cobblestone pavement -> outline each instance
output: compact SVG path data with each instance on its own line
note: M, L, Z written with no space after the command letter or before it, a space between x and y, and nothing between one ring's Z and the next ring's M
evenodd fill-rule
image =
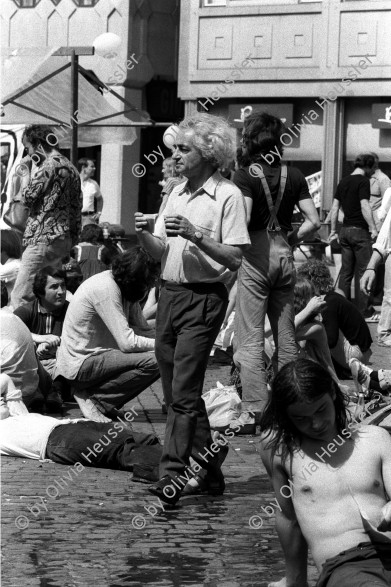
M2 586L7 587L67 587L92 585L96 587L151 586L265 587L269 581L283 576L283 559L274 526L274 515L268 515L260 508L270 506L274 497L259 455L259 436L242 436L234 438L224 468L227 486L224 496L215 498L200 496L182 499L177 507L162 511L144 485L132 482L130 473L104 469L86 468L80 471L53 463L5 457L2 463ZM134 430L153 431L162 439L165 419L161 412L162 393L160 383L156 383L132 404L138 413ZM212 363L208 369L204 389L214 387L217 380L228 383L229 367ZM390 367L390 350L375 345L371 364L376 368ZM257 523L263 525L257 530L249 528L249 518L258 514ZM316 568L309 564L310 586L315 585ZM68 416L79 416L80 412L69 404ZM370 325L374 336L376 325Z

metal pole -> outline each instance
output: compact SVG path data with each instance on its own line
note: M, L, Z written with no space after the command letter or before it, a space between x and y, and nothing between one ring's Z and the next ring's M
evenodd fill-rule
M78 126L77 122L78 108L78 56L75 50L72 50L71 57L71 147L70 154L71 162L77 167L78 155Z

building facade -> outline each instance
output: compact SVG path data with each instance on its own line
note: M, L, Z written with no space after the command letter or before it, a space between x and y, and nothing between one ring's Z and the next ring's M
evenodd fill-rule
M242 119L252 111L265 110L285 120L289 131L283 136L284 158L300 168L306 176L321 170L323 210L329 210L337 182L351 170L351 163L360 152L377 152L381 169L391 175L391 7L389 1L329 0L311 2L294 0L183 0L181 7L179 62L179 97L184 100L186 112L200 111L229 117L241 134ZM278 158L280 152L269 155Z
M179 29L179 0L1 0L0 17L2 49L12 49L29 48L34 51L50 47L72 47L92 46L95 38L106 32L116 33L121 39L122 43L117 55L108 61L96 56L80 57L80 65L91 71L101 80L138 108L148 112L153 120L175 122L182 112L177 99L177 64ZM127 233L134 233L134 212L139 209L148 212L157 210L160 189L157 182L161 179L161 152L167 157L170 153L163 145L162 137L165 128L137 128L138 139L130 146L113 143L79 150L79 156L96 158L98 171L96 178L100 184L105 203L101 220L123 225ZM133 67L125 66L133 54ZM20 83L26 83L28 79L28 70ZM153 150L158 152L157 158L149 157ZM133 167L138 163L142 163L144 167ZM131 112L128 117L134 120ZM118 110L124 109L119 105Z

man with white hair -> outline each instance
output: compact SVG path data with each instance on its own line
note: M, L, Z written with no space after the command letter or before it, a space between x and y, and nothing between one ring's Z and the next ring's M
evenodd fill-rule
M234 159L235 145L232 130L224 119L206 114L198 114L183 121L179 126L173 157L176 170L188 180L174 188L169 197L163 214L158 217L154 234L149 233L147 220L143 214L136 213L136 228L141 244L157 260L161 260L163 285L158 304L156 324L156 356L159 366L168 413L163 454L160 466L160 481L149 490L167 503L175 504L181 494L184 483L179 478L187 479L188 471L193 474L203 468L207 471L205 487L210 494L222 494L225 486L221 465L228 450L212 441L209 423L202 397L203 382L209 355L224 318L228 300L228 292L225 284L233 272L239 268L244 250L250 242L247 230L245 203L240 190L231 182L221 176L218 169L227 166ZM189 470L189 455L197 462L196 469Z

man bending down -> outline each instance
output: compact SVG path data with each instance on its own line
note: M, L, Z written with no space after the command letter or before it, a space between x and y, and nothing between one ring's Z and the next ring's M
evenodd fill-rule
M307 553L309 547L320 574L317 587L369 587L390 585L391 573L391 503L391 440L386 430L373 426L364 426L356 422L348 422L343 395L327 371L312 361L302 359L284 366L274 379L271 397L262 418L261 426L264 431L262 459L271 479L279 506L276 516L276 527L286 560L286 577L277 583L271 583L268 587L307 587Z
M77 290L69 305L63 326L62 341L57 357L56 376L61 376L70 381L75 391L74 395L85 417L97 421L108 421L119 408L138 395L147 387L160 377L154 353L155 341L151 338L152 332L142 314L139 302L157 279L158 266L148 254L140 247L135 247L114 259L112 269L93 276L85 281Z

